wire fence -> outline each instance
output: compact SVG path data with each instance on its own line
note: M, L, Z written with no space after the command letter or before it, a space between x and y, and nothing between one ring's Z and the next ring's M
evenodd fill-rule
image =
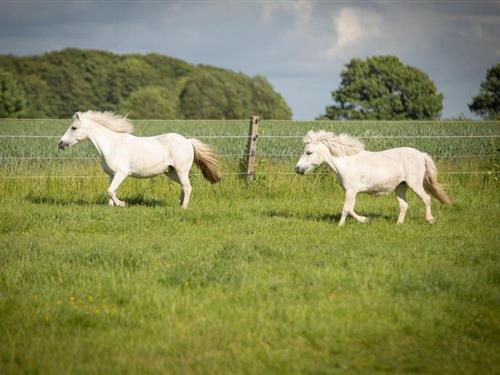
M500 157L497 141L500 137L500 134L439 134L433 135L411 134L402 135L360 135L356 137L365 140L434 140L438 141L453 140L459 140L463 141L475 139L492 142L493 146L489 149L481 150L489 153L468 154L464 153L458 154L435 153L431 156L438 159L461 160L483 160L495 161L491 166L493 170L445 171L439 174L446 175L498 175L496 162ZM97 157L83 156L61 157L37 155L0 155L0 163L8 161L56 161L60 162L73 161L87 161L91 162L101 160ZM284 153L268 152L262 152L253 154L237 152L222 152L218 154L221 158L236 161L252 156L263 159L268 158L274 159L299 158L301 154L292 152L288 149L283 149ZM58 179L87 178L105 178L105 175L3 175L0 179L31 179L54 178ZM50 140L60 138L60 135L38 134L0 134L0 139L15 141L25 139L43 139ZM193 135L185 135L186 138L213 139L224 139L248 140L251 136L238 134L197 134ZM258 139L269 140L270 142L302 139L304 135L292 134L263 134L258 136ZM292 172L275 172L257 171L254 176L283 175L296 175ZM245 176L245 172L223 172L222 176ZM16 146L16 153L23 148ZM312 175L328 174L319 172ZM200 175L198 172L192 175Z

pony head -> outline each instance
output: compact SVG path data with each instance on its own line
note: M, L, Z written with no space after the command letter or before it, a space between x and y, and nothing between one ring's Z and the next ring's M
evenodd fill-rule
M364 144L357 138L344 134L336 135L335 133L323 130L315 131L310 130L303 139L305 146L304 152L295 167L296 173L301 174L310 172L320 165L330 157L345 157L355 155L364 149Z
M326 141L336 136L334 133L321 130L317 132L310 130L303 139L305 146L303 153L295 167L295 172L302 175L311 172L323 163L330 155L330 151L327 145Z
M77 111L73 117L73 121L68 129L60 139L58 146L61 149L71 146L89 137L90 132L95 128L93 125L101 126L117 133L132 133L134 129L133 125L127 118L127 116L116 115L111 112L106 112L89 111L82 113Z
M88 131L85 118L80 112L76 112L74 116L73 115L73 120L70 126L60 139L58 145L61 150L74 145L88 137Z

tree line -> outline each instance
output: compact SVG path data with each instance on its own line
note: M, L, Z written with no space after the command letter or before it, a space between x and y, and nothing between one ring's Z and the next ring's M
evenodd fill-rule
M71 116L75 112L89 109L127 113L133 118L190 119L236 119L247 118L253 114L258 114L264 118L291 119L292 113L282 96L274 90L270 83L262 76L250 77L244 74L205 65L193 65L181 60L158 54L128 54L120 55L102 51L71 48L36 56L23 57L0 55L0 117L47 117L62 118Z
M281 95L275 91L268 81L262 76L250 77L244 74L205 65L193 65L181 60L158 54L129 54L119 55L102 51L71 48L36 56L22 57L0 54L0 117L70 117L75 111L88 109L128 113L133 118L186 119L240 119L255 114L267 119L291 119L292 111ZM344 120L427 120L439 119L443 106L444 95L438 92L435 84L426 73L417 68L404 64L395 56L371 56L365 59L354 58L346 64L341 74L340 87L332 92L333 105L328 106L318 119ZM468 105L471 111L485 119L500 119L500 63L489 68L477 94Z

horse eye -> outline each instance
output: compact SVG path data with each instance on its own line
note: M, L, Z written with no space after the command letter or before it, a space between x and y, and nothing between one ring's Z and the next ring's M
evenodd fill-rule
M307 151L306 153L307 155L311 155L312 153L312 151Z
M74 126L71 127L72 130L76 130L78 128Z

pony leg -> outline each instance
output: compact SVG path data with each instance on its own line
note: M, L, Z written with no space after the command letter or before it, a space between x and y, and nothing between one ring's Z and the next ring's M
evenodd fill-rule
M353 208L354 208L355 200L356 193L352 191L346 191L346 194L344 204L342 209L341 218L338 225L342 227L345 223L346 218L348 214L350 214L354 213ZM355 214L352 216L356 218L354 215L359 216Z
M188 175L189 171L187 172L178 172L176 169L172 168L166 172L167 176L176 182L182 185L182 188L179 199L179 203L183 208L187 208L192 190Z
M366 216L362 216L355 213L354 210L351 210L349 213L354 219L361 223L365 223L369 220L368 219Z
M112 198L109 198L108 203L110 206L114 206L114 203ZM109 175L109 185L111 185L114 176L113 175Z
M432 224L435 222L431 212L431 195L427 194L422 185L422 183L418 184L411 184L407 182L411 190L422 200L425 205L425 217L426 221Z
M165 173L169 178L178 183L181 184L180 180L177 173L176 169L172 167L170 167L166 173L165 171ZM178 203L182 205L184 198L184 192L182 189L181 191Z
M361 223L364 223L368 221L368 218L364 216L358 215L359 214L355 213L354 208L356 201L356 195L354 195L352 199L352 203L349 213L355 220Z
M407 187L405 183L402 183L397 186L395 190L396 196L397 201L398 201L400 212L397 220L397 224L403 224L408 206L408 205L406 197L406 193Z
M120 207L124 207L126 206L126 202L119 200L116 195L116 191L121 183L126 179L127 175L127 174L122 173L118 172L114 176L108 189L108 194L115 205Z
M180 182L182 186L182 190L180 198L180 203L183 209L186 209L189 203L190 198L192 190L192 187L189 178L188 172L190 171L183 172L185 171L181 172L177 172L178 176Z

